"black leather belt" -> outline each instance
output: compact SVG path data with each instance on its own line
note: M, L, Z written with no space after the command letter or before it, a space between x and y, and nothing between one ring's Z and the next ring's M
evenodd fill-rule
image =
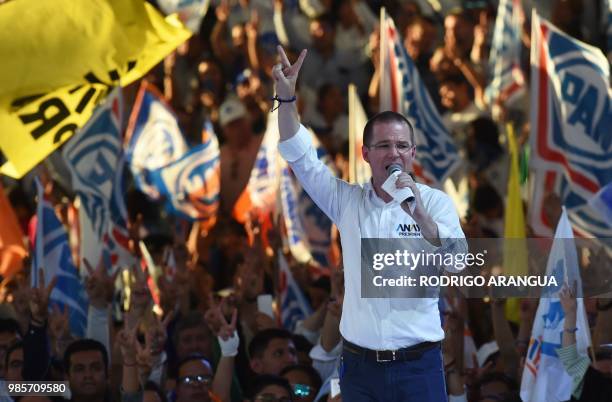
M364 357L368 360L378 362L407 361L416 360L420 359L424 352L433 348L440 346L440 342L423 342L409 347L396 350L373 350L361 347L350 342L343 338L343 349L351 353Z

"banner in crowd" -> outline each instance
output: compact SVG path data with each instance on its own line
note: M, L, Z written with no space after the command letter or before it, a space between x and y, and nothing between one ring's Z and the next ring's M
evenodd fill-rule
M17 178L21 177L74 134L86 122L111 86L126 85L141 77L191 35L175 16L163 17L150 3L140 0L57 0L52 2L32 0L21 0L4 3L0 15L0 26L12 28L0 31L0 41L3 45L3 61L0 66L0 125L6 134L0 137L0 150L8 161L0 170L4 174Z
M215 218L219 205L220 179L220 161L218 141L211 122L207 121L205 125L203 143L193 148L177 159L164 167L152 172L151 176L153 184L165 200L166 209L173 214L189 220L209 220Z
M498 7L489 59L489 70L492 76L489 84L486 89L485 94L488 103L493 106L511 104L525 92L525 79L521 67L521 55L522 43L521 39L524 16L521 0L501 0Z
M110 220L104 243L110 255L110 262L113 268L126 267L132 266L136 260L130 249L129 245L130 237L128 229L128 214L124 196L127 191L126 175L125 168L125 156L122 152L119 156L115 172L112 192L109 202L109 206Z
M506 129L508 141L508 147L510 155L510 172L508 182L506 204L504 222L504 240L503 259L504 275L511 276L528 275L528 256L526 236L526 229L520 183L519 162L519 148L514 133L513 125L508 124ZM518 323L520 319L520 300L517 298L509 298L505 306L506 316L509 320Z
M260 216L264 216L275 209L281 174L281 159L277 149L280 136L278 129L278 112L273 112L268 115L267 126L251 172L249 180L246 187L236 202L233 212L234 218L241 222L245 222L250 214L254 213Z
M332 222L314 202L300 184L288 165L284 162L280 185L281 202L289 249L296 260L303 263L310 261L314 262L320 266L328 268L332 266L330 259L331 235ZM333 162L311 130L312 141L317 151L318 158L322 161L333 171L335 168Z
M607 28L607 32L606 36L607 40L607 54L609 62L612 64L612 0L607 0L608 2Z
M143 81L137 96L126 132L126 139L127 145L126 156L137 187L151 198L159 199L159 191L152 182L152 172L166 166L182 157L189 150L177 122L176 117L161 95L154 86Z
M87 324L88 299L77 270L73 262L67 233L63 225L58 218L53 207L44 197L44 190L37 178L36 183L38 199L37 214L37 225L31 276L31 283L33 287L38 287L39 273L42 269L46 286L56 277L57 282L50 296L50 304L57 304L63 311L67 305L69 312L69 321L71 333L78 337L84 337Z
M589 201L589 205L595 210L599 212L603 220L608 222L612 222L612 182L605 186Z
M278 252L279 272L279 290L281 305L281 322L283 327L290 331L294 331L297 321L307 319L312 313L312 309L297 283L293 277L287 261L282 252Z
M609 64L600 50L566 35L534 12L532 19L531 80L531 130L532 165L539 177L535 189L532 222L536 234L546 234L547 225L543 203L537 201L545 198L541 193L556 192L560 197L576 230L598 238L612 237L612 228L588 205L588 201L612 180L612 145L610 102L612 98L612 92L609 87Z
M201 22L205 15L210 5L210 0L157 0L157 3L162 11L166 14L172 14L177 13L180 20L190 31L197 34L199 31Z
M5 278L13 275L20 269L24 257L28 254L23 241L24 236L17 217L13 209L9 200L6 196L0 182L0 222L2 222L0 225L0 275Z
M66 145L63 150L63 156L67 166L71 171L72 186L79 199L79 225L81 238L80 259L87 258L90 263L95 264L99 261L110 228L121 222L121 217L112 218L111 213L111 198L116 203L122 202L114 192L116 185L118 171L122 173L121 121L120 90L116 89L108 97L106 102L97 109L92 118ZM115 209L120 208L115 205Z
M578 353L586 355L588 347L591 343L582 294L582 284L579 271L577 254L572 229L567 216L567 212L564 207L556 231L554 240L547 264L546 275L555 277L559 287L549 289L541 297L535 317L523 372L520 392L521 398L524 402L556 402L569 400L571 396L572 384L572 379L565 369L555 350L561 347L565 315L558 295L563 284L576 284L577 295L577 329L576 336Z
M457 148L453 139L444 126L435 105L431 99L416 67L404 47L399 33L395 27L392 19L385 15L385 8L381 9L380 58L380 111L390 110L397 112L412 120L416 129L416 159L413 166L415 174L428 184L440 184L450 175L460 162Z
M371 171L370 167L365 161L362 156L363 132L368 119L364 109L359 98L355 84L350 84L348 88L349 128L349 182L362 184L368 182L371 176Z

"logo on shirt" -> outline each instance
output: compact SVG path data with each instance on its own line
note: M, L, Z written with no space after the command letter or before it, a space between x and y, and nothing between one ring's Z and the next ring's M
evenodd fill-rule
M395 230L398 236L403 237L421 237L421 232L420 228L418 224L405 224L399 223L401 224L398 224Z

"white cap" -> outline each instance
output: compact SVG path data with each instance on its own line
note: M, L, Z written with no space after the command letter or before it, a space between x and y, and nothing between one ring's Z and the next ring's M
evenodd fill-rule
M220 107L219 114L219 123L222 127L231 122L238 119L246 116L247 112L245 107L239 99L233 98L227 98Z
M492 341L482 345L478 350L476 355L479 367L482 367L485 363L487 359L495 353L499 351L499 347L496 341Z

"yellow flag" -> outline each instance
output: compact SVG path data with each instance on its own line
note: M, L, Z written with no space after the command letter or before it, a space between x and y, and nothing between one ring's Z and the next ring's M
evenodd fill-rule
M508 143L510 155L510 168L505 215L504 234L504 246L503 259L504 275L526 275L528 272L528 257L526 241L525 221L522 201L520 193L520 182L518 149L512 125L507 126ZM519 320L519 300L516 298L510 298L506 305L506 315L509 320L516 322Z
M56 0L52 1L20 0L0 5L0 40L3 58L0 69L0 149L8 161L0 171L18 179L65 141L88 120L95 105L103 99L110 86L124 86L140 78L191 35L175 16L165 17L143 0Z

